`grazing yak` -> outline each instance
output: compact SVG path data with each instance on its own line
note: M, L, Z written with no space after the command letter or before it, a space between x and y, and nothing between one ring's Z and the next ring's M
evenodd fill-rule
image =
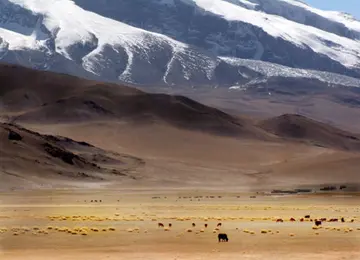
M283 219L277 219L276 222L284 222Z
M315 224L316 226L320 226L322 223L322 221L320 220L315 220Z
M192 227L195 227L197 225L194 223L192 223Z
M204 227L207 228L208 226L208 224L204 224Z
M222 226L222 223L218 223L217 226L218 227Z
M221 234L218 234L218 241L221 242L228 242L228 238L227 234L223 233L219 233Z
M158 227L164 227L164 224L162 223L158 223Z

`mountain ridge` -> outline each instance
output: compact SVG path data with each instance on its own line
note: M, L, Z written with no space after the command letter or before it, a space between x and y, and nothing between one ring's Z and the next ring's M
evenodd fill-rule
M5 87L0 90L0 106L2 110L1 116L8 122L27 123L42 123L46 124L71 123L94 121L104 121L109 120L120 121L136 125L163 123L184 129L195 130L221 135L252 137L258 136L263 140L272 139L260 130L248 123L246 119L229 115L217 109L202 104L180 95L172 95L147 93L137 89L119 85L86 80L63 74L31 70L23 67L4 65L0 65L0 81Z
M297 114L285 114L278 117L270 118L259 123L259 126L265 130L274 134L280 137L287 138L291 140L307 140L315 145L327 147L333 147L346 150L359 150L360 148L359 144L360 136L332 127L328 125L305 117Z
M347 32L360 28L360 22L352 21L346 22L341 16L325 12L328 18L315 13L315 18L308 18L312 10L294 5L290 0L279 0L270 5L268 0L234 1L175 0L171 1L156 0L116 1L108 0L104 2L75 0L57 0L52 2L41 0L1 0L0 5L0 61L17 64L28 67L70 74L86 78L114 82L123 82L143 86L152 85L173 86L188 85L192 86L229 87L236 85L251 85L252 80L261 79L265 81L273 75L254 69L253 63L260 59L276 66L281 63L289 73L281 75L290 78L292 73L298 77L296 70L304 69L304 75L310 78L321 78L324 82L335 85L349 85L343 82L353 81L352 86L360 86L359 80L352 77L360 78L360 45L357 34ZM332 33L280 17L286 9L299 14L298 19L305 17L305 22L313 19L315 24L320 26L317 19L334 20L337 26L330 23L328 30ZM253 3L258 9L244 8L244 2ZM227 61L241 59L240 65ZM274 30L268 29L275 24L282 24ZM246 17L255 17L254 21L246 20ZM309 71L309 69L323 70L321 72ZM345 28L339 29L337 24L342 24ZM255 66L268 67L267 63ZM348 80L341 75L352 76ZM302 32L306 36L297 38ZM280 13L273 15L275 9ZM322 46L319 50L313 46ZM286 31L284 25L290 26Z
M119 123L136 128L140 128L153 125L168 126L192 132L200 132L212 135L247 140L255 140L263 142L275 142L290 141L322 146L335 149L355 151L360 151L360 136L308 118L300 115L284 115L267 119L259 122L241 115L232 115L215 108L200 103L184 96L158 93L148 93L131 87L82 79L67 75L33 70L13 65L0 65L0 82L6 87L0 88L0 104L1 110L0 117L1 121L19 124L42 125L53 125L62 124L69 125L85 123L108 122Z

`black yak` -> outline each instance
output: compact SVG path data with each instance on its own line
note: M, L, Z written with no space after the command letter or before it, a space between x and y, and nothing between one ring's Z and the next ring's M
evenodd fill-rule
M218 234L218 241L221 242L228 242L228 238L227 234L223 233L219 233L221 234Z

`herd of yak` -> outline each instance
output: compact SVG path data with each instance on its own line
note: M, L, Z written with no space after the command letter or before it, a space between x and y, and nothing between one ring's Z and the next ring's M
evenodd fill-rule
M318 226L322 225L322 222L338 222L340 221L344 223L345 221L345 219L343 217L339 220L338 218L326 219L328 218L315 219L311 219L310 215L307 215L302 218L301 217L300 222L305 222L303 221L307 220L311 222L314 222L316 226ZM229 240L227 234L223 233L219 233L218 236L218 241L221 242L228 242ZM162 223L158 223L158 227L164 227L164 224ZM277 219L276 222L284 222L284 220L282 219ZM296 221L295 218L290 218L291 223ZM219 223L217 224L217 228L221 227L221 225L223 224ZM192 227L196 227L196 223L192 223ZM209 224L205 223L204 226L206 228L209 226L207 225ZM170 222L167 226L172 227L172 225ZM351 220L352 223L355 220Z

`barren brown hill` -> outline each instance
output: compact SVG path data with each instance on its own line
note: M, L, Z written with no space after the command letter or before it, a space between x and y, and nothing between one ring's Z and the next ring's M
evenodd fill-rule
M322 146L331 148L351 150L360 150L360 138L356 135L307 118L303 116L289 114L263 121L259 124L246 117L233 116L211 107L202 104L183 96L162 94L154 94L146 93L135 88L119 85L86 80L67 75L33 70L21 67L1 64L0 69L0 106L2 110L0 116L8 122L28 123L32 124L77 123L83 122L114 121L128 123L135 126L157 124L167 124L184 129L201 131L213 134L261 140L280 141L284 138L288 141L300 140L312 145Z
M70 123L93 120L119 120L139 124L159 122L173 125L178 127L218 134L266 139L270 138L264 131L254 126L246 119L234 117L219 110L201 104L183 96L175 96L163 94L151 94L129 87L86 80L81 79L66 75L37 71L15 66L0 65L0 81L2 86L0 92L0 106L2 110L2 116L11 121L33 123Z
M15 125L7 124L0 124L0 146L1 188L5 187L9 188L15 183L15 187L21 186L26 187L29 183L35 185L43 184L44 186L48 181L52 186L58 181L63 183L80 181L97 182L117 178L133 179L126 171L127 167L133 167L136 161L140 168L141 160L127 156L113 153L94 147L88 143L75 141L69 138L40 134Z
M225 112L235 115L239 114L244 115L261 120L286 114L299 114L350 132L360 133L360 120L354 120L354 118L360 118L360 87L345 87L337 86L331 87L323 82L297 78L285 80L273 78L264 84L260 83L242 90L234 89L230 90L225 87L220 87L211 89L204 87L199 87L193 88L184 86L177 88L163 88L153 87L146 90L161 93L184 95L206 105L218 108Z
M344 131L326 124L312 120L303 116L294 114L286 114L281 116L273 118L260 122L259 126L265 130L280 137L292 140L304 141L314 145L331 148L350 150L360 150L360 136L346 131Z

